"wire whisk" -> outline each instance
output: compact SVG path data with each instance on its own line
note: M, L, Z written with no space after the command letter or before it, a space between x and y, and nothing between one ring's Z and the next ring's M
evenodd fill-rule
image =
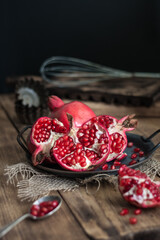
M84 60L70 57L59 56L55 56L45 60L40 69L41 77L42 75L43 80L54 85L54 86L62 88L71 87L75 87L92 83L113 78L127 78L132 77L132 73L125 71L119 70Z

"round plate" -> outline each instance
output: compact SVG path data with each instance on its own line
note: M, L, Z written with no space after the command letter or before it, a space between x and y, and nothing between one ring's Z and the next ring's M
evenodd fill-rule
M134 134L129 133L127 136L128 142L133 142L133 147L127 147L125 151L126 154L127 152L127 157L120 162L123 164L129 165L129 163L132 159L131 160L131 156L134 152L134 148L138 147L139 148L143 151L144 151L144 156L140 158L141 157L137 157L135 160L138 162L136 164L132 165L130 165L131 168L135 168L146 162L153 152L154 151L152 151L155 146L151 140L147 139L146 139L142 136L141 136ZM55 164L48 164L44 163L40 165L37 165L36 168L49 172L62 177L79 178L91 177L91 176L99 174L118 174L118 170L119 168L112 170L110 170L110 167L113 165L114 161L112 161L107 163L109 167L108 170L102 170L102 168L96 169L98 170L88 171L78 172L66 170L61 168L59 165Z

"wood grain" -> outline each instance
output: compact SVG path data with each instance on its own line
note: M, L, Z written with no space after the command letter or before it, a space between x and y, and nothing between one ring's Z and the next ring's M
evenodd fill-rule
M78 190L74 192L56 192L56 194L60 194L63 200L62 208L52 217L42 222L34 222L27 220L21 223L6 236L5 239L33 239L64 239L68 240L73 239L93 239L100 240L104 239L109 240L117 240L121 239L128 240L139 240L160 239L160 223L159 219L160 213L160 208L143 210L141 215L137 216L138 224L133 226L129 224L129 217L133 215L133 211L135 208L124 201L121 197L118 191L114 190L112 186L105 182L102 182L99 191L96 192L97 188L97 184L95 182L87 185L89 193L86 192L86 188L82 187ZM18 120L14 110L14 96L2 95L1 94L0 99L2 106L0 110L0 119L1 123L0 136L0 159L1 163L0 174L0 179L1 183L0 188L1 212L0 219L1 227L5 224L15 219L27 211L30 205L28 202L20 202L16 194L16 188L11 185L6 185L6 180L2 173L5 166L20 162L25 162L26 158L24 152L18 145L16 141L16 137L17 131L23 127L23 126ZM139 123L135 133L142 135L149 136L151 133L160 128L160 120L159 113L152 107L152 114L149 115L148 111L143 111L143 117L138 117ZM108 109L107 104L100 103L84 102L92 107L95 112L101 114L101 110L104 110L103 114L108 114ZM114 106L112 110L111 106L110 109L112 115L121 116L124 111L126 115L131 111L127 108L125 109L121 112L122 109ZM131 214L123 217L118 214L126 206L129 210ZM160 159L160 154L158 150L155 155L157 159ZM154 141L160 141L160 136L158 136Z

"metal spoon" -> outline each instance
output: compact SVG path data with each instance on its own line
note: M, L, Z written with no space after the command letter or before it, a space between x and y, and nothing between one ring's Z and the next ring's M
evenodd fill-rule
M32 205L38 205L43 202L57 200L59 204L58 204L56 208L55 208L51 211L43 216L40 217L34 216L30 213L27 213L20 217L4 227L0 230L0 238L4 236L7 233L14 227L19 223L25 219L28 218L30 218L34 220L40 220L46 218L54 213L60 208L62 201L60 197L58 196L47 196L43 197L35 201Z

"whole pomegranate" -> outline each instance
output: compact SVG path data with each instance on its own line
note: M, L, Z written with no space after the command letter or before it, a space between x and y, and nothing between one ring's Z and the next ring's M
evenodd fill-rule
M141 172L142 171L132 169L126 166L127 165L122 165L119 170L118 183L119 181L119 189L124 199L134 205L144 208L149 208L153 207L160 206L160 182L155 182L150 179L146 174Z
M137 125L137 120L132 118L136 115L132 114L134 115L128 115L119 120L114 117L107 115L103 115L96 117L98 118L98 122L100 123L107 128L108 131L110 136L110 153L106 161L108 162L114 160L112 159L120 158L123 153L123 152L127 146L127 140L126 131L129 131L134 130L134 129Z
M84 123L92 118L96 116L94 112L88 106L81 102L77 101L73 101L69 103L64 103L59 97L52 95L54 96L50 96L48 100L48 105L51 111L51 118L56 118L63 123L66 128L68 129L70 128L70 124L68 120L67 113L71 115L73 118L73 126L76 127L81 127L83 123Z
M77 128L72 125L73 120L70 115L71 119L67 119L70 123L70 129L68 130L64 125L64 124L56 119L53 119L46 117L39 118L32 127L29 138L29 144L28 148L32 154L32 158L33 166L42 163L45 159L50 159L50 161L55 161L61 166L66 169L77 171L83 171L95 169L103 164L108 156L110 149L110 140L109 135L107 129L103 125L98 122L96 118L93 118L82 125L81 127Z

